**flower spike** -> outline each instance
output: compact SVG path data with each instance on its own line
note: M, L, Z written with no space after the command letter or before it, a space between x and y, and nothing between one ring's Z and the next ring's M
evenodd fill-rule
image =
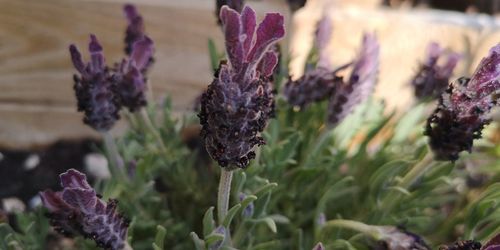
M86 64L83 62L82 57L75 45L70 45L69 49L72 61L75 68L79 73L74 75L74 88L77 99L78 111L85 112L84 123L101 132L110 130L119 117L119 113L120 106L119 98L115 93L116 82L105 63L105 59L102 51L102 47L95 36L91 34L89 43L90 61Z
M60 175L61 185L64 189L59 192L55 192L48 190L39 193L43 204L47 208L48 212L49 221L56 231L66 236L71 236L80 235L94 240L98 246L106 249L119 250L125 247L127 235L128 220L116 211L117 204L117 200L109 199L107 203L100 199L100 195L96 194L95 190L91 188L86 179L85 175L74 169L71 169Z
M255 11L247 6L243 8L241 14L227 6L223 6L220 12L226 47L227 62L221 62L220 66L215 78L201 98L200 122L203 126L201 134L204 139L205 145L211 157L217 161L221 167L231 170L238 168L245 168L255 156L254 146L264 144L263 138L258 135L265 127L269 118L273 115L274 107L272 80L272 73L278 62L276 53L269 48L284 36L284 17L276 13L267 14L257 28Z

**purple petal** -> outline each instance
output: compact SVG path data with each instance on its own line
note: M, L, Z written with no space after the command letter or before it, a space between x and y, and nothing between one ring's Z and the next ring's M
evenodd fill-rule
M326 48L330 42L330 40L332 33L332 26L330 17L326 14L320 21L318 24L316 35L316 45L318 49L319 54L318 67L329 68L331 63L330 62L329 57L326 51Z
M223 26L226 44L226 51L229 62L232 67L236 69L240 69L243 61L244 55L243 48L241 42L241 26L240 14L234 10L226 6L222 6L220 13L220 16Z
M332 33L332 26L331 19L329 15L325 15L319 22L317 27L316 36L316 46L317 46L319 50L324 50L327 46L329 44Z
M275 42L284 37L285 33L284 28L284 19L282 15L278 13L270 13L265 16L263 21L260 23L256 33L256 40L254 45L251 51L247 57L247 61L251 62L255 64L258 63L271 44Z
M76 208L86 214L93 213L97 202L96 192L92 189L70 188L65 188L62 192L62 199L68 204Z
M74 169L69 169L64 173L59 176L59 177L61 181L61 186L64 188L76 188L87 189L91 189L90 185L88 183L85 175Z
M131 55L131 58L137 68L142 71L147 66L150 61L153 54L154 46L153 42L149 37L145 36L144 38L134 43Z
M263 77L269 77L273 74L274 70L274 69L278 63L278 58L277 53L276 53L272 51L267 51L261 61L260 66L260 71Z
M131 23L132 23L135 18L139 16L139 14L135 6L131 4L126 4L124 7L124 12L126 17L130 24Z
M90 68L91 72L100 72L104 70L105 66L104 57L102 52L103 50L95 35L91 34L90 37L89 50L91 57Z
M81 74L85 74L85 65L82 59L81 53L78 50L74 44L71 44L69 48L71 59L74 66Z
M61 194L58 192L54 192L51 190L47 190L39 193L43 206L45 206L49 211L50 212L55 212L69 208L69 206L63 199L62 201Z
M500 234L497 234L496 236L491 239L486 243L482 249L487 250L500 250Z
M467 86L467 90L473 93L475 92L479 98L481 98L492 93L500 88L500 80L499 82L500 74L500 43L490 50L489 55L482 59L476 70L472 76L470 81Z
M446 63L444 64L440 70L439 74L441 77L448 78L452 75L453 71L458 63L462 57L462 55L458 53L453 53L453 52L448 55Z
M254 10L247 6L246 5L242 12L241 16L242 28L242 32L245 36L245 38L243 42L243 48L245 55L249 53L251 44L252 44L254 32L255 32L256 22L256 15L254 11Z
M439 44L435 42L430 42L427 49L428 56L427 54L427 64L430 65L434 65L437 61L440 55L442 54L443 50Z

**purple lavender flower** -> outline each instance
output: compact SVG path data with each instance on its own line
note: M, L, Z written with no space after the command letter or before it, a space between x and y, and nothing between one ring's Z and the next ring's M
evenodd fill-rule
M127 59L123 59L122 62L119 66L115 75L115 79L117 83L117 91L120 97L122 105L128 108L132 112L136 111L147 104L145 93L147 88L146 81L146 77L144 73L148 67L149 61L153 53L153 42L149 37L145 36L144 38L135 42L133 46L131 56Z
M208 87L201 100L200 122L203 126L201 133L208 151L212 158L219 162L220 166L229 170L246 167L251 159L255 157L254 146L264 144L263 138L258 135L265 127L269 118L274 114L274 104L271 77L278 60L275 52L268 50L272 45L284 36L283 16L277 13L267 14L256 30L256 19L255 12L249 7L245 7L241 14L226 6L222 6L220 14L226 45L226 54L229 62L222 62L214 80Z
M429 43L426 61L421 65L419 70L415 76L411 83L413 85L415 92L415 96L420 99L431 98L435 99L439 97L443 91L447 88L449 81L454 69L461 57L460 54L452 52L446 53L436 42ZM439 58L447 55L447 59L444 65L438 65Z
M312 103L322 101L328 99L333 93L335 86L342 84L343 80L336 73L349 65L347 65L335 70L332 69L326 49L331 37L332 31L331 21L329 16L325 16L318 24L316 35L316 46L318 50L319 60L315 68L306 72L302 77L294 81L289 79L284 88L284 94L288 102L292 105L302 109Z
M217 18L217 21L219 25L222 25L222 20L221 22L220 14L221 8L225 5L226 5L230 8L238 12L240 14L244 6L244 0L216 0L216 5L215 14Z
M119 118L120 103L119 98L115 93L116 83L110 71L106 65L101 46L95 36L91 34L89 43L90 61L85 65L80 54L75 45L70 45L69 49L72 61L74 66L79 73L74 75L74 88L77 99L78 111L85 112L84 123L101 132L109 130Z
M93 239L99 247L116 250L124 248L127 236L128 220L116 211L117 200L109 199L107 203L103 202L98 194L90 186L87 182L85 175L72 168L59 176L63 190L59 192L55 192L48 190L39 193L43 204L48 210L49 221L56 231L66 236L82 235L84 237Z
M489 55L482 59L476 70L470 79L466 78L461 78L450 84L446 92L441 95L438 106L427 122L425 135L429 136L429 144L434 153L437 160L448 160L455 161L461 151L471 151L473 140L481 137L481 129L491 121L490 113L491 109L498 104L498 95L500 91L500 43L490 50Z
M254 205L252 201L242 212L242 215L247 218L252 216L254 211ZM242 202L247 196L246 194L242 193L240 193L239 196L239 201Z
M352 72L348 81L341 84L336 84L334 91L330 98L328 108L328 121L331 126L334 126L344 119L358 104L366 100L373 91L377 80L379 68L379 46L375 34L366 33L363 37L362 44L358 57L353 63L353 67Z

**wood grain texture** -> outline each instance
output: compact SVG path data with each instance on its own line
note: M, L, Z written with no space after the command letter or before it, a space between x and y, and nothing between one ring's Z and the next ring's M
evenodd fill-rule
M76 112L76 103L72 87L72 75L74 71L69 60L68 45L74 42L83 53L86 49L89 33L95 33L103 45L108 64L118 61L123 57L125 21L122 11L123 1L40 0L0 0L0 70L0 146L17 147L25 147L48 143L61 138L74 138L97 135L91 129L81 124L82 114ZM156 62L150 76L154 96L158 99L167 94L172 96L175 110L181 113L192 106L192 102L212 79L208 55L207 42L210 37L215 40L219 49L223 49L222 37L219 28L216 24L213 1L203 0L144 0L135 2L145 19L146 31L154 39L156 50L155 56ZM267 1L252 4L261 15L265 11L285 11L285 7L280 1Z

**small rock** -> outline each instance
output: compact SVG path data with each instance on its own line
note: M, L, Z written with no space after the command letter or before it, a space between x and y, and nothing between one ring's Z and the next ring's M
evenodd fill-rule
M111 176L108 166L108 162L106 158L101 154L95 153L90 153L85 156L84 161L86 171L91 175L97 179L109 179Z
M10 198L6 198L2 199L2 202L3 210L7 213L24 212L26 208L25 204L19 199L15 197L8 197Z

